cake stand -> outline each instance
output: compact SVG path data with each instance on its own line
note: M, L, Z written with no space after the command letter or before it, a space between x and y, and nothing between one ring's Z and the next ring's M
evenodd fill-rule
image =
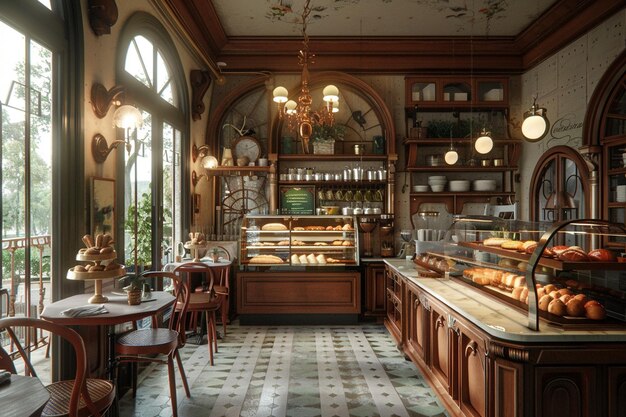
M200 256L198 256L198 252L204 249L205 250L207 249L207 245L205 243L197 244L192 244L191 242L187 242L184 244L184 248L190 250L191 254L193 257L193 262L200 262Z
M94 294L88 301L89 303L98 304L107 302L108 298L102 295L102 280L109 279L113 279L123 277L126 273L124 265L119 265L119 268L110 270L96 271L74 271L75 267L69 269L67 273L67 279L84 281L89 280L94 281ZM104 254L96 254L90 255L80 252L76 255L76 260L89 263L91 265L103 265L103 262L116 260L117 256L116 252L114 251Z

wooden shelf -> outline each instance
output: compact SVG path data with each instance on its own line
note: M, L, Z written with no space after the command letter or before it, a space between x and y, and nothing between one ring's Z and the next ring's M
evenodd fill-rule
M372 181L363 180L359 181L323 181L282 181L281 179L280 184L283 185L306 185L329 186L340 186L345 188L356 187L374 187L385 186L387 183L387 181L378 181L380 180Z
M425 196L440 196L444 197L459 196L461 197L466 196L512 196L516 194L513 192L485 191L478 191L456 192L445 191L443 192L434 192L430 191L428 192L411 192L410 196L414 197Z
M447 165L445 166L439 165L437 166L408 166L406 169L411 172L431 172L435 171L458 172L506 172L519 170L517 166L499 166L495 167L493 166L489 167L475 166L451 166Z
M278 159L280 161L362 161L387 161L388 157L383 154L369 154L365 155L343 154L322 155L316 154L279 154Z
M456 144L457 143L469 144L476 139L466 137L460 138L416 138L406 137L403 142L406 145L410 144L425 145L438 145L448 147L450 146L450 142L452 141ZM520 144L523 142L518 139L506 139L494 138L494 147L498 145L503 145Z
M269 173L271 166L246 166L242 167L236 166L223 166L205 170L208 175L220 176L235 175L253 175L259 173Z

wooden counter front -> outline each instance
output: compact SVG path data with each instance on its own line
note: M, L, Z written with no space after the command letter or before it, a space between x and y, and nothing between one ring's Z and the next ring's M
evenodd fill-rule
M308 272L294 271L248 272L238 271L237 276L237 313L242 314L360 314L360 273L356 271L336 271Z

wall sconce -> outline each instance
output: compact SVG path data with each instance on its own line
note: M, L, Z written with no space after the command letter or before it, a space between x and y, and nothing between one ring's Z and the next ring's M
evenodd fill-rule
M125 93L125 87L121 86L115 86L108 90L100 83L93 83L91 91L91 104L94 112L98 118L104 118L107 114L111 106L114 104L119 106Z
M543 108L539 108L536 103L536 95L533 99L533 104L530 109L530 110L524 113L524 120L521 127L522 133L528 142L535 142L540 140L548 134L549 126L549 122L546 116L547 109Z
M203 177L207 179L208 180L209 178L207 174L202 174L198 175L195 171L196 170L192 170L192 184L195 188L198 183Z
M114 114L113 123L114 127L125 128L125 140L115 140L109 145L105 137L101 134L94 135L92 142L92 156L97 163L103 163L107 158L113 149L117 148L123 142L129 155L132 147L128 135L128 130L134 128L141 127L143 120L142 116L138 109L130 105L124 105L117 108Z
M207 155L208 155L209 148L208 145L201 145L203 146L197 147L194 143L192 146L192 162L195 163L198 158L201 158Z

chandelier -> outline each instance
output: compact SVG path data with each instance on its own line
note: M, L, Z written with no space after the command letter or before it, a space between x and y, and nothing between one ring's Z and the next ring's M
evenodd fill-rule
M309 141L314 125L322 125L331 126L335 123L333 113L338 112L339 89L333 85L326 86L323 90L323 99L325 103L318 111L312 110L312 99L309 88L309 74L308 65L314 63L314 54L310 53L308 43L309 39L306 31L308 18L311 11L310 0L307 0L302 13L303 48L298 52L299 64L302 68L300 93L296 102L288 99L288 90L280 85L273 90L273 101L278 103L279 118L286 118L290 130L297 132L302 141L303 153L309 153Z

